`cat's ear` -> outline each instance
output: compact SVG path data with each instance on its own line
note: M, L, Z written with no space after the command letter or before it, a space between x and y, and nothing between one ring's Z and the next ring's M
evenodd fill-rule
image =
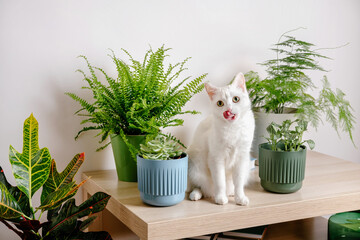
M243 73L239 72L236 76L234 80L232 81L231 85L236 87L239 88L240 88L244 91L246 91L245 77L244 77Z
M212 100L214 95L215 95L217 88L211 84L209 83L205 83L204 85L207 92L211 100Z

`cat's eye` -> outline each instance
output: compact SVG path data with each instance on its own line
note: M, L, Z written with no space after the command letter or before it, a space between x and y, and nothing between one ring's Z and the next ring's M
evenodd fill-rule
M236 103L240 101L240 97L236 96L234 96L232 100L235 104Z
M219 107L223 107L224 106L224 102L220 100L217 102L217 106Z

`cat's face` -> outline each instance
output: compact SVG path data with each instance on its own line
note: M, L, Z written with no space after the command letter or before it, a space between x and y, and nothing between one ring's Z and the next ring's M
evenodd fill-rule
M249 110L251 106L247 91L246 90L245 79L243 73L238 73L231 85L224 87L216 87L208 83L205 83L205 88L210 98L212 111L215 117L219 118L229 123L236 122L242 114Z

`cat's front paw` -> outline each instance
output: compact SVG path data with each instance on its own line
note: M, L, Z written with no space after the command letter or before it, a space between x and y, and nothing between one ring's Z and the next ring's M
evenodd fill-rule
M195 189L190 193L189 198L190 200L195 201L196 201L202 198L202 194L200 190L199 189Z
M240 205L245 206L249 205L249 198L245 195L241 195L243 196L235 196L235 200L236 204Z
M227 204L228 203L228 199L227 196L223 195L216 195L214 199L215 199L215 203L221 205Z

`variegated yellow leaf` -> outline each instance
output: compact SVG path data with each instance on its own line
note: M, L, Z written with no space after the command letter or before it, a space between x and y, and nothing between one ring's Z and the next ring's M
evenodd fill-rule
M52 159L51 165L49 178L48 178L43 187L43 189L41 197L41 203L43 204L47 196L53 192L54 192L60 189L71 182L72 182L74 177L81 165L84 161L84 153L82 153L74 156L72 160L63 171L59 174L57 170L55 161L53 160Z
M37 208L39 209L46 210L50 210L55 208L57 207L65 201L70 198L74 196L79 188L88 180L86 179L87 180L83 180L78 186L75 182L71 182L65 185L61 188L49 194L42 203L40 207Z
M50 170L51 158L50 154L47 148L39 149L38 140L38 123L31 113L31 115L29 118L25 120L24 124L23 135L23 153L18 153L11 145L10 148L9 155L10 161L12 165L12 169L18 188L27 195L30 199L37 190L44 184L47 179L49 175Z

